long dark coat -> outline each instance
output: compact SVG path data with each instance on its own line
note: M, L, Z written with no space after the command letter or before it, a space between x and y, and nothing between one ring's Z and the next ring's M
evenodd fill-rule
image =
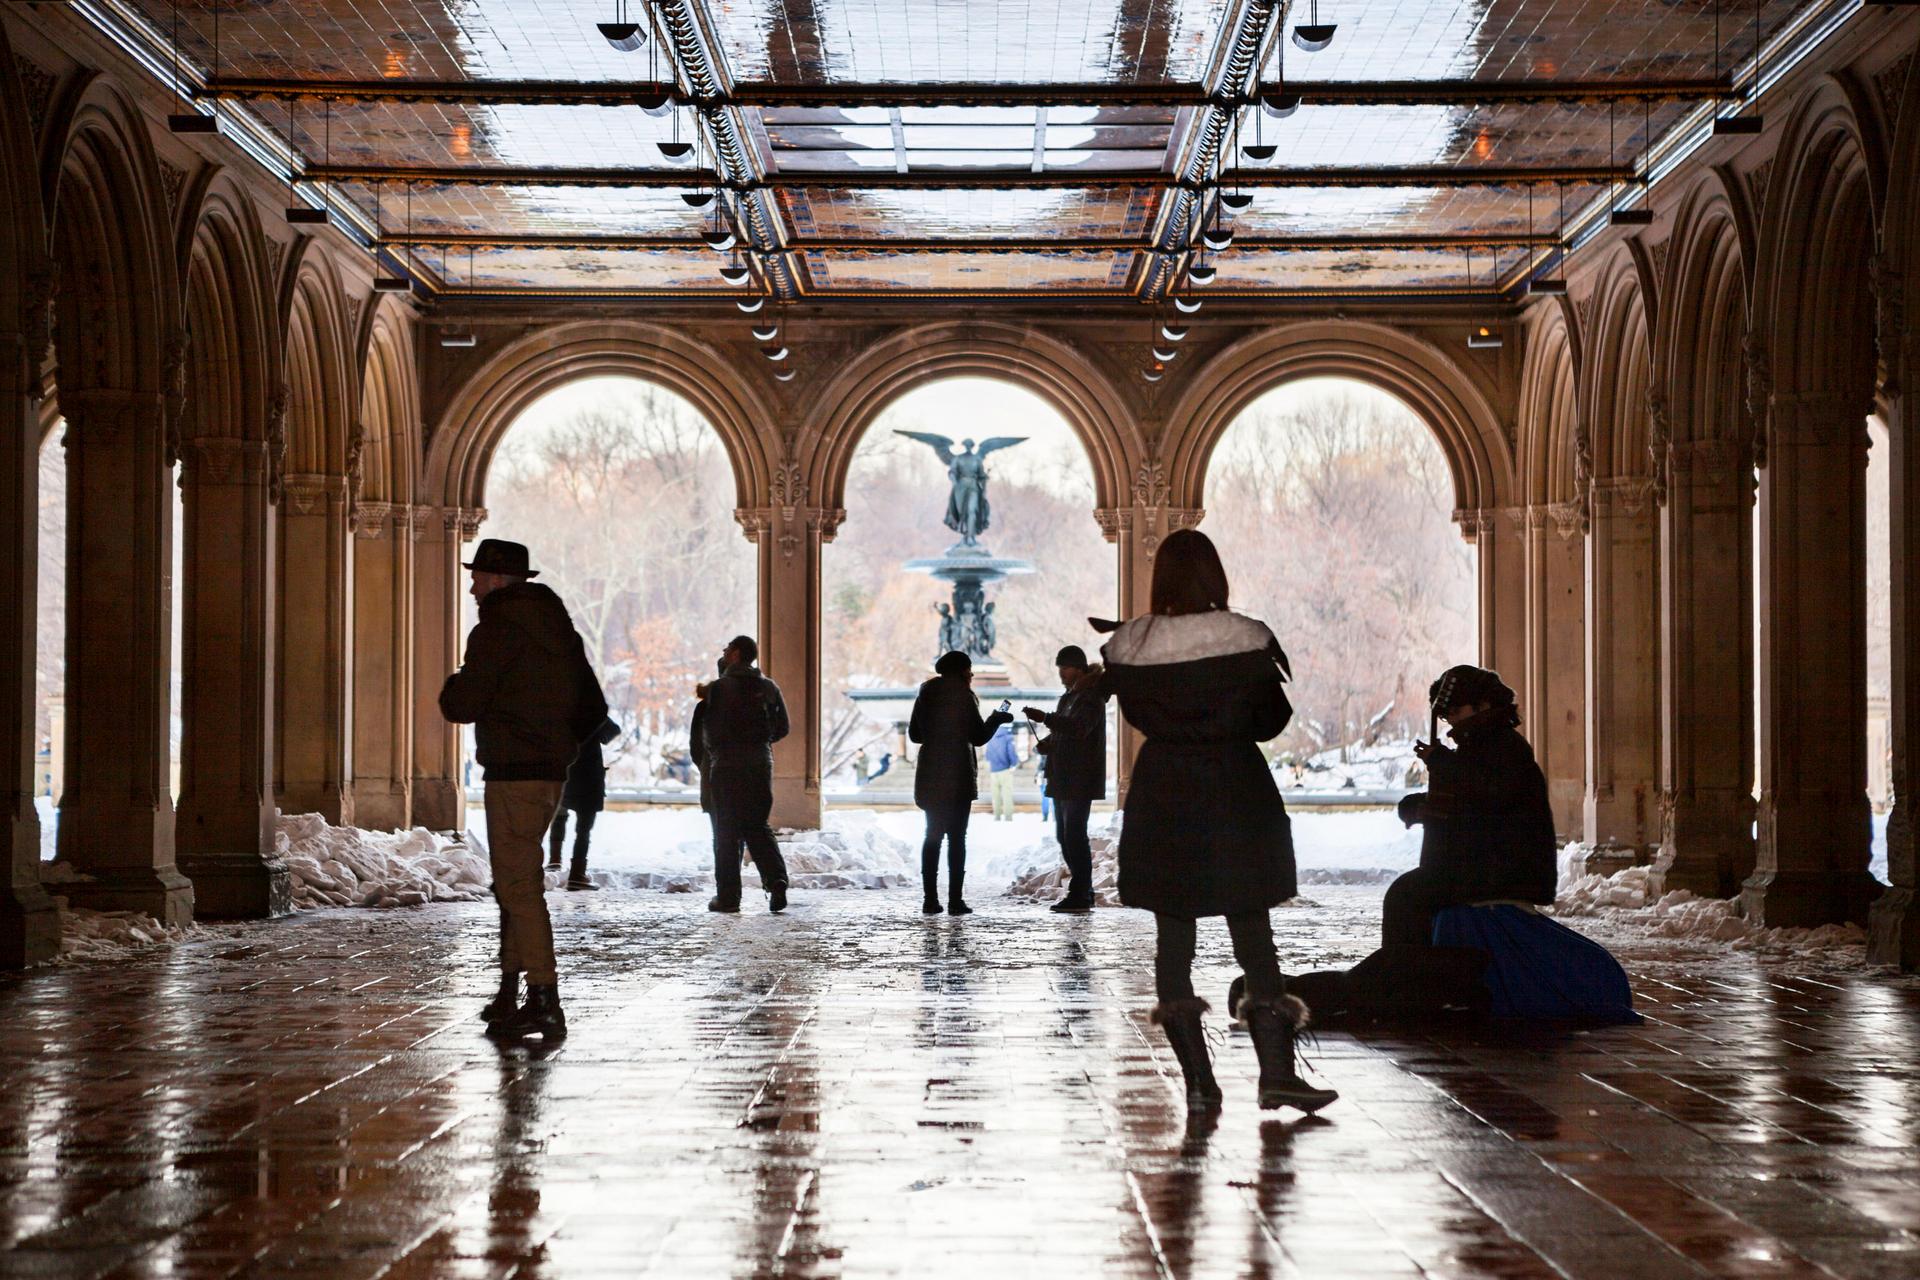
M1227 610L1202 614L1137 618L1122 625L1103 648L1106 667L1103 688L1118 699L1123 715L1146 737L1132 771L1118 853L1120 898L1125 905L1188 918L1262 911L1296 895L1296 869L1289 820L1265 759L1256 744L1279 735L1292 716L1284 690L1285 656L1265 623Z
M711 810L750 823L765 821L772 804L772 744L785 738L790 730L789 716L779 687L751 665L734 666L708 686L703 723L706 771L702 787Z
M982 718L978 698L964 679L937 675L921 685L910 718L908 739L922 747L916 765L915 802L923 811L971 802L978 797L978 747L985 745L999 726L1012 720L1011 713L997 712Z
M618 736L618 726L610 719L606 719L594 734L581 744L579 751L567 772L562 799L562 807L577 812L601 812L604 808L607 770L602 747Z
M1106 692L1101 684L1103 670L1097 663L1074 683L1043 722L1050 734L1041 744L1046 760L1045 794L1057 799L1093 801L1106 797Z
M1437 875L1450 900L1459 903L1504 899L1547 904L1555 900L1557 840L1546 781L1529 745L1513 724L1511 707L1497 707L1453 729L1457 748L1428 754L1429 791L1408 796L1400 803L1402 818L1424 825L1420 867Z

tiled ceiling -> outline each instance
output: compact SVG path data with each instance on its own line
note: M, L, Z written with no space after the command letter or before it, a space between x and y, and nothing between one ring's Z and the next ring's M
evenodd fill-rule
M1755 42L1790 25L1802 3L1775 0L1321 0L1317 20L1337 26L1331 46L1310 54L1284 37L1314 14L1257 0L627 0L625 15L651 37L635 52L616 51L595 27L617 17L615 0L98 0L114 22L178 55L217 110L289 147L302 174L301 197L379 229L383 251L434 293L826 296L1020 295L1124 299L1184 284L1194 262L1218 268L1209 290L1245 296L1471 294L1509 288L1550 259L1565 217L1626 193L1648 150L1698 118L1712 85L1744 80ZM1282 85L1306 102L1283 118L1246 103ZM1199 228L1231 230L1227 249L1195 254ZM717 272L729 263L751 267L745 284L727 285ZM699 240L722 227L740 242L719 252Z

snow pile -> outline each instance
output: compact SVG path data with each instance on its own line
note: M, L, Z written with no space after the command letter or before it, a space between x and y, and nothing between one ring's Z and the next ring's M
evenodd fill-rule
M486 858L463 842L451 840L422 828L392 833L333 826L317 813L280 816L275 850L286 862L292 875L295 906L302 908L337 906L392 907L420 905L432 901L468 901L488 896L491 875Z
M1051 903L1065 896L1070 876L1061 858L1057 841L1050 836L1036 844L1028 846L1007 860L1014 863L1014 877L1005 895L1024 902ZM1089 823L1094 898L1098 906L1120 907L1117 889L1117 854L1122 813L1117 811L1103 817L1095 816ZM1007 869L990 862L987 869L996 878Z
M1553 911L1559 917L1603 917L1631 924L1653 937L1727 943L1736 951L1821 952L1840 947L1864 947L1867 935L1861 927L1851 924L1766 928L1749 923L1737 914L1735 901L1700 897L1684 889L1655 895L1655 885L1671 860L1661 857L1651 864L1630 867L1608 876L1579 874L1581 848L1571 844L1563 853L1560 882Z
M1346 760L1341 759L1343 748L1335 747L1317 752L1305 759L1297 782L1291 764L1276 764L1272 770L1281 789L1326 792L1349 790L1385 792L1420 790L1424 787L1424 765L1417 760L1411 739L1389 739L1370 745L1351 744L1344 749Z
M131 911L100 911L68 907L64 898L59 898L61 931L60 960L64 962L77 960L94 961L123 959L143 951L184 942L201 930L194 927L165 926L146 913Z
M871 810L830 811L821 830L781 830L775 836L788 870L790 887L798 890L881 889L918 883L917 849L885 828L879 814ZM678 893L713 891L711 835L659 844L618 819L639 819L642 813L603 814L588 860L589 878L601 887L644 889ZM654 829L666 834L685 834L672 815L662 814ZM759 890L762 886L757 869L749 862L743 871L743 887Z

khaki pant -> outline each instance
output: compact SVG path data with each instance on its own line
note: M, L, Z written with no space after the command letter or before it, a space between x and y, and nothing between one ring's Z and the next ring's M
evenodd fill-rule
M1014 815L1014 769L1010 769L990 773L990 787L992 811L996 820L1011 820Z
M558 980L550 919L544 895L543 840L562 797L562 781L488 781L484 791L493 890L502 910L501 962L504 972L524 972L530 984L552 985Z

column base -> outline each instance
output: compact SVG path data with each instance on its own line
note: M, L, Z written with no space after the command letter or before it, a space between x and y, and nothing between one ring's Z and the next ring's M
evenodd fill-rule
M1755 804L1750 794L1716 792L1675 798L1666 815L1660 852L1671 860L1661 879L1660 891L1686 890L1705 898L1727 899L1740 893L1744 882L1755 871L1756 847L1752 834Z
M1870 911L1869 926L1868 959L1870 963L1894 965L1907 972L1920 967L1920 895L1911 887L1896 886L1887 889L1875 900Z
M820 828L823 816L823 804L819 788L807 786L804 779L796 777L783 777L776 775L773 781L773 803L770 821L775 828L798 830L816 830Z
M59 893L72 907L104 911L140 911L171 927L185 927L193 922L195 900L193 883L170 864L162 867L131 869L119 873L110 868L85 872L86 878L58 884Z
M1744 882L1739 898L1741 914L1751 923L1765 927L1808 927L1847 922L1866 925L1870 906L1885 888L1863 868L1855 871L1830 871L1758 870Z
M177 867L192 882L193 912L199 919L265 919L290 914L293 908L291 879L287 864L278 858L251 852L223 853L198 852L180 856Z
M404 831L411 825L408 788L397 788L382 779L363 784L357 782L354 789L352 809L354 825L366 830L389 831Z
M452 779L416 777L413 781L413 821L415 825L436 831L459 831L465 827L466 800L463 789Z
M350 791L332 786L318 787L297 785L284 788L276 796L277 811L282 815L317 813L332 826L355 826L354 800Z
M61 934L58 905L39 884L0 888L0 969L21 969L48 962L58 956Z

